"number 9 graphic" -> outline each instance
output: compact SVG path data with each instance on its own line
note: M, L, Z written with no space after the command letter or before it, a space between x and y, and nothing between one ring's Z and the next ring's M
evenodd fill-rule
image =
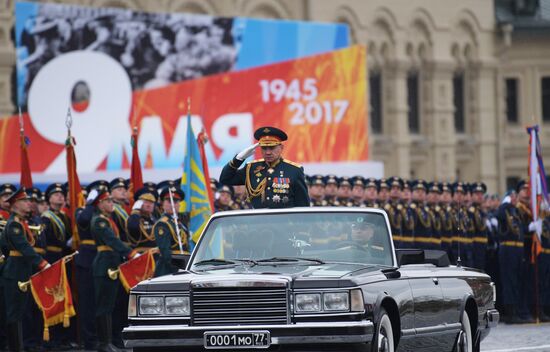
M102 52L76 51L58 56L46 64L37 74L30 87L28 99L28 110L32 124L40 135L53 143L64 144L67 136L65 121L68 107L71 106L71 94L76 84L82 81L86 83L90 92L90 100L86 109L81 112L72 109L73 122L71 132L78 142L77 153L85 157L79 158L78 169L85 172L93 172L106 157L112 144L119 139L126 139L130 137L124 133L129 130L129 117L132 100L132 87L127 73L117 61ZM52 173L65 173L65 153L61 153L45 172Z

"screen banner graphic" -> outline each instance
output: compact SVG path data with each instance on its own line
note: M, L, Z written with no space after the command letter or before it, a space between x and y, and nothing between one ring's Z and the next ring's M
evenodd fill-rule
M106 54L128 75L132 90L155 88L178 82L220 73L260 66L343 48L349 46L349 30L347 25L323 23L277 20L266 20L235 17L217 17L205 15L174 13L150 13L117 8L98 8L61 4L30 2L16 2L15 7L16 24L15 29L17 60L18 103L26 110L28 94L36 75L52 60L65 54L81 50ZM86 89L75 89L75 98L86 95ZM93 66L82 66L82 70L97 71Z
M284 156L299 163L361 162L368 160L368 140L366 50L361 46L354 46L346 49L241 71L225 73L168 85L160 88L132 91L129 83L115 83L124 78L124 72L113 68L107 75L82 74L78 64L86 60L95 60L108 68L114 59L102 53L77 52L66 54L49 64L62 66L68 79L56 79L48 74L48 68L38 74L29 95L29 112L23 115L25 131L31 142L28 148L31 167L34 173L62 175L66 173L64 144L66 137L65 119L70 101L70 89L77 80L85 80L91 88L91 99L85 106L72 108L72 135L77 139L75 148L79 173L116 172L129 169L131 154L130 136L133 126L139 127L139 153L145 170L181 169L185 153L187 99L190 98L193 130L196 135L204 129L209 137L206 152L210 168L220 168L237 153L254 142L253 133L259 127L269 125L281 128L288 133L289 139L285 144ZM0 122L0 137L4 145L0 152L0 174L19 173L19 119L15 116Z

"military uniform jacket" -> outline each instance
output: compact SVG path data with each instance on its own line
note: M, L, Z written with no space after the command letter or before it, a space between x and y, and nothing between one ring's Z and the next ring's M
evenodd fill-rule
M33 249L34 239L26 221L12 213L8 220L2 235L3 247L10 251L4 254L8 256L2 273L3 278L12 280L23 281L28 281L34 269L42 270L48 263Z
M411 213L413 217L414 221L414 241L417 243L422 243L426 245L430 245L434 244L432 238L433 234L432 221L429 208L426 206L414 202L410 204Z
M177 234L176 225L170 215L165 214L154 224L153 231L160 254L156 263L155 277L169 274L177 271L177 268L172 266L171 261L172 253L180 253L178 236ZM185 254L189 254L189 238L188 230L180 223L178 223L183 249Z
M65 213L48 210L42 214L42 221L44 225L44 231L46 239L46 250L47 252L45 258L52 263L62 258L64 254L64 251L68 250L66 244L70 237L71 226L69 219Z
M402 241L402 234L404 222L403 211L403 205L398 202L393 203L389 202L385 204L383 209L385 210L388 216L394 241Z
M323 207L328 205L328 202L326 200L322 199L315 199L311 198L310 201L310 206L316 206L320 207L323 206Z
M119 231L119 236L122 241L128 244L129 242L127 236L127 228L126 226L129 216L125 208L121 205L115 202L114 204L114 210L111 216L115 223Z
M518 209L510 203L506 203L501 205L498 209L497 213L498 227L498 239L499 245L511 245L515 243L523 245L523 229L521 225L521 221L519 217Z
M249 163L243 168L239 169L240 165L244 162L234 157L223 169L220 176L220 183L227 185L245 185L251 203L253 208L285 208L303 206L307 207L310 206L310 202L303 169L300 165L293 162L282 159L272 165L268 165L263 159L255 160Z
M533 220L533 216L531 211L528 205L523 204L523 203L518 201L516 206L518 210L518 214L520 226L522 229L523 234L524 250L525 257L530 263L532 254L531 250L532 242L532 234L534 233L529 231L529 225Z
M155 220L153 217L148 217L142 216L138 210L134 210L128 218L126 226L127 230L127 236L129 244L139 252L143 252L152 248L156 247L155 237L152 230Z
M231 202L229 205L224 205L219 202L219 200L217 200L214 202L215 212L223 211L238 210L242 208L236 202L232 201Z
M472 223L473 231L472 239L474 244L478 245L487 246L488 240L488 231L486 223L487 215L477 206L471 206L468 210L469 217Z
M36 252L42 256L44 256L46 253L47 244L45 234L43 231L38 232L40 233L32 232L34 239L34 243L33 247L35 251ZM28 220L28 224L32 226L41 226L42 224L42 220L40 216L33 216Z
M91 231L94 237L97 246L98 252L93 262L92 268L94 277L108 277L107 269L117 269L122 262L122 257L131 257L134 253L131 249L120 240L116 227L110 217L100 213L95 213L91 221Z
M86 207L77 209L76 214L76 218L80 241L79 252L75 259L75 263L77 266L89 269L92 265L94 259L97 253L95 241L91 231L91 221L95 211L95 207L92 205L87 205Z

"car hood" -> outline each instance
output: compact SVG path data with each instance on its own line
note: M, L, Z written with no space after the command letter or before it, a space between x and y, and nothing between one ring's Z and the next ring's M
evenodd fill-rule
M209 270L191 272L187 271L181 271L175 274L163 276L145 281L135 287L134 291L162 291L185 290L195 285L211 282L238 282L244 286L253 285L254 283L285 282L292 288L310 288L351 287L357 285L359 275L362 283L369 277L373 280L383 274L381 271L384 267L373 265L345 263L306 264L302 263L279 264L243 265L220 267L210 267Z

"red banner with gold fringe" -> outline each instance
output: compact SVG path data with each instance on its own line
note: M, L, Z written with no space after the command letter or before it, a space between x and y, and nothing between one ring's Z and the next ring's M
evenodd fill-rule
M40 310L42 311L44 323L44 340L49 342L49 327L61 323L66 327L70 326L70 318L76 315L73 303L70 286L67 279L65 259L62 259L57 261L48 268L34 275L29 279L33 297Z
M140 282L153 277L155 270L154 250L149 250L137 258L127 261L119 266L119 277L126 291L129 292L131 288L138 284Z

